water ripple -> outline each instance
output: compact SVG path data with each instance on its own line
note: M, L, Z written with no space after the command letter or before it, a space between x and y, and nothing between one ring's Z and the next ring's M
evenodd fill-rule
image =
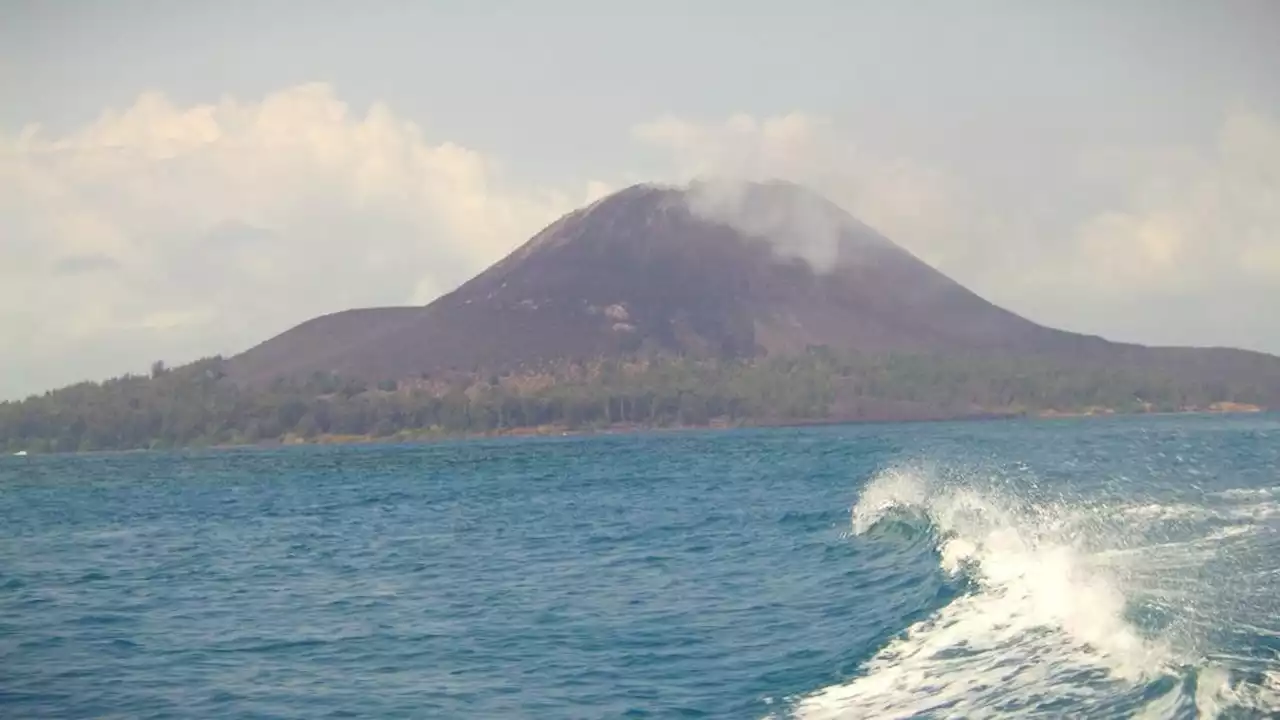
M936 424L478 442L422 446L301 448L71 457L0 458L0 717L282 717L857 717L914 707L909 684L888 695L876 689L890 654L950 669L935 680L934 714L1088 716L1206 717L1275 707L1280 657L1277 476L1280 422L1265 417L1242 420L1193 418L1041 423ZM1118 685L1108 666L1062 639L1089 629L1067 608L1046 616L1061 624L1026 622L1030 606L1005 597L1006 617L977 611L993 591L1025 590L1011 564L993 561L997 541L961 532L981 508L972 501L942 520L936 494L899 492L896 500L925 510L852 526L879 477L904 463L959 486L981 479L986 500L1001 499L1027 546L1047 550L1051 540L1109 568L1115 586L1091 585L1099 598L1121 597L1113 627L1174 648L1168 668L1145 684Z

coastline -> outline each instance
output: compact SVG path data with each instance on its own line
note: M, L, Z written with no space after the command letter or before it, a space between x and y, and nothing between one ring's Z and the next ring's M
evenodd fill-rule
M557 425L509 428L495 431L458 433L439 430L404 431L390 436L324 434L309 438L293 435L263 442L181 446L170 448L142 448L23 454L9 453L11 457L106 455L194 450L222 451L264 449L288 447L335 445L422 444L508 438L581 437L744 429L777 429L851 425L936 423L941 422L971 422L1021 420L1076 420L1081 419L1192 416L1238 416L1267 414L1271 409L1255 405L1236 403L1216 403L1212 407L1167 411L1121 412L1111 408L1090 408L1078 411L1045 410L1033 412L986 412L957 415L931 414L893 416L791 419L734 422L722 419L703 424L675 425L648 425L636 423L620 423L607 426L579 428Z
M673 425L649 425L638 423L619 423L600 427L576 428L560 425L509 428L491 431L455 433L440 431L405 432L390 436L322 434L310 439L294 436L267 443L213 446L217 448L241 448L337 444L420 443L526 437L572 437L667 432L748 429L787 428L852 425L998 421L1023 419L1032 420L1139 417L1255 415L1268 413L1270 408L1240 403L1216 403L1212 407L1165 411L1120 412L1110 408L1090 408L1080 411L1047 410L1034 412L992 411L956 415L923 413L914 415L824 418L800 418L780 420L740 421L716 420L703 424Z
M512 428L494 431L455 433L436 431L411 432L382 437L367 435L320 435L313 438L289 437L278 440L253 444L235 444L208 446L210 450L256 449L284 447L335 445L420 444L510 438L586 437L700 431L720 431L742 429L778 429L832 426L884 424L891 425L948 422L980 422L1018 420L1071 420L1076 419L1196 416L1238 416L1266 414L1271 409L1249 405L1238 408L1135 412L1057 411L988 413L904 417L834 418L791 419L774 421L716 422L686 425L649 425L630 423L591 428L574 428L554 425ZM106 452L149 452L150 450Z

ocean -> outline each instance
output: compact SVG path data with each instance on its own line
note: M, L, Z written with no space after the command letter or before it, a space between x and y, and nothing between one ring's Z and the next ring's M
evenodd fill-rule
M902 718L908 717L1251 718L1280 716L1280 415L935 423L474 441L398 446L351 446L0 458L0 718Z

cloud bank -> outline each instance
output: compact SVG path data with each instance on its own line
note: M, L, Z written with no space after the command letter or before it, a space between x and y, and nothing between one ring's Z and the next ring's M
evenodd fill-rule
M435 138L382 103L354 111L326 84L306 84L250 101L229 97L208 105L178 106L159 93L144 93L131 104L60 135L32 126L0 134L0 330L7 352L0 354L0 398L147 367L156 358L175 363L212 353L234 353L312 316L353 307L427 302L496 260L555 218L604 194L610 186L526 187L508 181L500 163L480 151ZM1068 166L1047 166L1035 181L1001 191L973 180L973 169L941 166L855 141L859 134L826 117L799 112L772 117L737 115L710 123L666 115L631 128L637 149L667 164L667 176L642 179L682 182L701 176L746 180L784 179L810 186L883 234L988 297L1041 322L1126 340L1172 344L1229 344L1280 352L1280 331L1271 309L1280 306L1280 121L1263 114L1228 112L1214 136L1188 146L1097 148ZM830 260L835 228L815 208L751 208L737 195L711 193L701 211L731 215L784 240L784 250L822 265Z
M284 89L252 103L228 97L215 104L179 108L159 93L145 93L123 111L108 110L90 124L53 138L36 125L0 138L0 236L4 236L4 262L0 264L0 328L7 347L22 348L0 358L0 397L128 370L144 370L153 358L181 361L216 352L236 352L311 316L358 306L427 302L498 258L559 215L605 192L599 184L570 189L512 187L493 158L453 143L429 140L423 130L381 103L355 114L327 84L310 84Z

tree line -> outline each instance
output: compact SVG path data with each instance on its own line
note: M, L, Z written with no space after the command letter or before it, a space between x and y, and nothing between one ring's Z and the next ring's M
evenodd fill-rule
M157 362L149 375L127 375L99 383L86 382L14 402L0 403L0 447L10 452L56 452L147 449L341 439L408 438L541 429L588 429L622 425L650 427L760 424L817 421L917 419L1058 412L1148 412L1206 408L1216 403L1267 404L1277 389L1228 379L1188 381L1133 367L1098 365L1066 367L1047 358L908 354L841 354L821 346L799 355L742 360L696 360L677 356L568 362L532 373L450 372L375 383L320 372L303 379L281 379L265 387L241 387L226 377L226 361L218 356L171 369Z

